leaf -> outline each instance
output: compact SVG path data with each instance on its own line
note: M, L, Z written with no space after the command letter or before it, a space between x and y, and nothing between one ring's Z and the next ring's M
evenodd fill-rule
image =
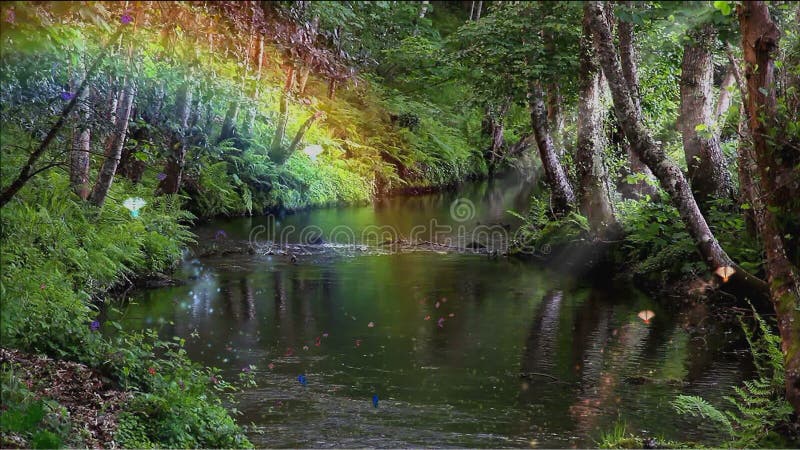
M714 1L713 4L714 8L720 11L723 15L727 16L730 15L731 11L732 11L731 6L729 1Z
M703 131L707 130L707 126L704 124L699 124L695 126L695 131Z

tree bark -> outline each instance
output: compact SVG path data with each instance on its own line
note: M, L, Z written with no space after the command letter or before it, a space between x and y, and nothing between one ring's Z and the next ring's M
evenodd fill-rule
M281 165L289 159L299 146L305 134L317 119L323 116L323 111L317 111L303 123L295 135L294 139L285 151L281 148L277 153L270 153L270 158L276 165Z
M618 20L618 33L621 63L624 78L627 83L635 108L641 115L641 105L637 65L637 55L634 36L634 26L632 22ZM640 196L648 195L652 197L656 195L657 191L648 181L654 179L653 173L647 165L642 162L637 154L632 149L629 141L624 141L622 145L624 150L628 157L630 169L633 174L643 174L645 179L637 181L634 185L634 191ZM621 1L620 3L629 7L633 7L633 1Z
M604 142L602 130L602 122L603 118L601 72L598 64L587 16L583 20L583 30L580 42L579 67L579 88L576 165L578 170L580 209L582 214L587 217L593 234L597 236L603 236L617 225L608 188L608 174L603 158Z
M797 270L788 259L782 232L774 212L786 206L780 201L776 177L776 170L781 164L776 157L778 151L774 140L770 139L779 125L776 121L777 109L775 86L773 53L778 49L780 31L771 18L766 3L759 1L741 3L739 13L747 85L747 112L758 174L758 179L753 182L754 199L759 200L762 193L765 206L756 212L756 222L760 232L766 255L767 274L771 297L776 313L784 359L786 397L796 413L800 415L800 313L797 308L800 297L800 278Z
M503 137L504 129L504 118L510 105L507 100L500 107L496 114L493 114L492 107L488 108L485 115L483 131L490 137L490 144L484 153L484 158L487 163L490 174L494 172L496 162L502 155L504 143Z
M562 106L563 100L558 83L551 83L548 87L546 96L548 120L551 133L556 144L556 150L559 156L563 155L565 148L563 136L564 120L564 115L562 111Z
M688 169L688 174L696 199L702 204L713 198L732 197L733 188L729 173L726 168L726 162L714 129L714 120L712 116L713 98L713 49L716 33L711 25L707 24L698 31L690 33L689 40L684 47L680 85L681 98L679 123L683 141L684 152ZM705 128L698 131L698 127Z
M337 86L337 80L333 79L330 79L329 82L328 94L328 98L331 100L335 99L336 90Z
M425 18L426 14L427 14L428 8L430 3L429 0L424 0L422 1L421 2L421 6L419 16L419 18Z
M627 137L634 151L653 172L669 195L688 231L697 245L698 250L707 266L713 271L721 267L734 266L735 272L729 281L733 284L759 291L765 287L762 282L734 264L730 258L721 247L708 226L691 192L689 184L677 164L668 158L663 149L659 147L644 126L641 114L637 109L633 100L633 96L625 79L618 54L613 44L613 37L605 17L602 2L592 1L585 4L600 63L610 88L616 114Z
M474 20L476 21L480 19L481 16L482 6L483 1L478 1L476 12Z
M556 215L562 215L569 212L575 200L574 194L555 150L552 137L549 130L544 95L540 86L535 85L530 88L529 97L532 127L539 151L547 183L551 191L551 197L553 210Z
M252 105L249 106L243 125L243 130L242 135L247 138L252 137L258 108L258 101L260 93L260 82L262 74L264 47L264 36L260 34L259 39L257 59L257 67L256 78L253 85L251 93Z
M123 92L116 111L116 121L112 137L111 144L106 150L106 156L98 175L98 178L90 195L89 201L98 207L102 207L112 184L124 145L134 98L136 93L136 89L133 81L129 77L124 84Z
M236 136L236 124L237 122L240 104L238 100L232 100L229 105L217 142L218 144L228 139L230 139Z
M735 78L734 69L730 64L727 69L724 77L720 85L718 96L714 111L713 120L715 122L718 138L724 123L720 123L720 120L724 120L724 117L731 105L732 99L732 94L731 87L735 86Z
M178 90L176 100L176 115L177 129L173 131L170 140L170 147L173 153L168 157L165 169L165 178L160 181L156 192L160 194L176 194L180 189L183 169L184 169L186 153L188 145L188 140L189 128L188 124L191 110L192 100L191 82L185 81Z
M304 96L308 79L310 74L310 67L305 66L301 69L299 78L297 84L297 91L299 96Z
M78 111L79 125L74 128L73 136L72 148L70 152L70 183L73 190L82 200L87 200L90 190L89 184L90 158L91 130L89 127L90 114L89 109L86 105L86 92L84 92L79 100L80 104Z
M290 66L287 72L287 77L281 98L281 102L279 108L279 115L275 132L269 151L270 155L280 155L283 145L283 141L285 137L286 127L288 120L289 97L293 89L295 81L295 70Z

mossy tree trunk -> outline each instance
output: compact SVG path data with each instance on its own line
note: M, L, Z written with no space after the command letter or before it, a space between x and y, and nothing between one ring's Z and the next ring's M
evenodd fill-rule
M713 50L717 35L711 24L706 24L697 31L689 33L688 40L685 44L681 67L680 90L681 96L679 126L682 135L684 152L688 170L688 174L696 199L702 204L713 198L732 197L733 188L718 139L714 132L713 103Z
M635 45L634 24L628 21L617 20L621 64L624 78L628 85L635 108L641 113L641 104L637 65L637 53ZM642 179L634 183L634 191L639 196L649 195L652 197L656 195L657 191L648 181L654 180L654 175L648 166L642 162L638 154L632 149L629 141L624 139L622 145L629 161L630 171L634 174L641 174ZM635 2L622 0L621 4L631 8ZM613 14L609 12L607 17L611 18Z
M172 130L172 135L170 138L170 147L172 151L167 160L164 174L166 175L160 182L157 188L157 193L162 194L176 194L180 188L188 143L189 128L188 123L190 115L192 102L192 91L191 82L187 80L181 86L178 91L176 99L176 129Z
M544 170L547 184L551 191L552 210L557 215L564 215L570 211L575 201L574 193L564 170L559 160L549 128L543 90L540 85L535 84L530 87L529 98L531 113L531 120L535 138Z
M756 221L764 246L770 294L776 313L784 357L786 398L792 404L796 413L800 414L800 312L797 305L800 300L800 279L797 268L789 260L783 237L786 230L781 229L776 216L786 205L781 200L778 178L783 168L778 153L776 134L779 125L776 120L777 110L773 53L778 49L780 31L772 19L765 2L743 2L739 9L739 15L745 64L745 76L747 84L747 97L746 106L757 176L753 183L753 199L766 203L756 210Z
M640 158L653 172L663 188L667 191L687 230L693 239L706 266L713 271L721 267L735 267L735 272L729 281L734 288L752 293L753 297L762 293L766 287L762 281L754 277L735 264L722 248L711 231L692 194L689 184L679 166L670 159L645 128L640 110L636 106L624 74L618 53L614 45L614 40L601 2L593 1L585 3L594 42L602 68L611 92L616 115L632 148Z
M578 170L580 211L588 220L593 233L597 236L603 236L616 227L617 223L613 209L608 186L608 174L603 157L604 143L602 124L604 113L602 103L603 84L601 78L601 72L592 40L588 17L584 17L579 48L579 81L576 166Z

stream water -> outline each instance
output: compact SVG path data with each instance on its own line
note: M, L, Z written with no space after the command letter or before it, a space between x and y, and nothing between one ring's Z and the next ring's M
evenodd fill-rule
M218 220L195 229L203 243L228 239L279 239L284 245L312 240L320 251L285 254L238 254L186 260L181 272L186 285L135 292L123 312L123 325L130 329L157 327L164 337L185 337L191 358L220 368L229 380L252 364L259 386L237 394L237 407L256 447L569 447L594 445L602 432L623 421L631 432L672 439L697 440L714 437L712 428L675 415L669 403L678 393L697 394L717 403L749 368L738 352L734 330L711 319L701 307L680 313L669 312L630 286L579 279L557 265L544 268L530 262L465 253L426 251L393 251L358 241L365 229L378 225L402 237L416 234L415 226L442 226L434 237L439 241L484 224L516 225L508 210L524 211L533 185L515 176L469 184L456 191L390 199L368 206L321 209L279 217L260 217ZM646 324L637 314L646 309L656 315Z

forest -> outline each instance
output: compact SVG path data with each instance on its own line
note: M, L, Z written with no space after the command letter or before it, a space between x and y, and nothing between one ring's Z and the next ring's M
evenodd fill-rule
M0 3L0 440L2 448L431 448L800 448L800 2L781 1L124 1L12 1Z

